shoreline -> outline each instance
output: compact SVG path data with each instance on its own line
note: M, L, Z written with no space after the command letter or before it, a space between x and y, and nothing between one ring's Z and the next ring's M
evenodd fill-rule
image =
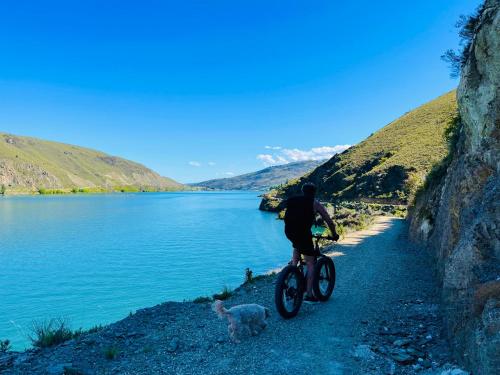
M137 308L134 312L130 310L129 315L117 320L104 324L97 322L92 323L88 328L81 327L74 329L68 327L73 332L80 332L84 335L88 331L98 327L104 328L116 324L141 311L153 308L157 306L165 304L204 303L211 303L217 299L225 300L230 298L242 289L261 281L274 278L287 263L285 263L281 266L275 267L258 274L253 274L252 268L247 267L252 273L251 281L245 280L233 288L225 285L222 290L211 295L205 294L197 296L191 299L173 300L167 300L155 305ZM405 220L395 216L377 216L367 228L348 232L337 242L333 244L329 244L324 247L324 253L332 257L340 255L336 252L331 250L340 245L348 244L351 246L359 242L359 239L377 234L386 223L395 220ZM28 352L38 351L39 349L30 344L30 346L23 350L14 350L7 352L17 355ZM43 320L43 322L56 321L65 319L58 317L54 317ZM0 337L3 340L10 339L7 337Z
M308 373L312 362L319 372L328 373L334 359L336 368L361 373L372 373L374 367L383 371L393 369L402 374L434 374L436 370L455 368L444 339L441 337L436 293L428 260L423 252L413 247L399 236L407 227L401 219L384 217L368 229L352 234L331 249L339 272L338 283L333 296L328 302L316 305L303 305L298 317L287 321L280 318L274 307L274 281L277 275L267 274L256 276L254 282L241 284L223 303L228 307L243 303L257 303L272 309L268 327L256 337L248 337L239 344L234 344L228 339L226 321L218 319L211 309L211 301L166 302L138 310L133 314L90 333L86 333L55 346L0 355L0 370L9 375L44 373L58 375L67 373L91 375L104 374L130 374L139 375L168 373L185 374L203 373L207 374L290 373ZM305 339L307 327L314 330L310 339ZM396 346L397 340L404 342L403 347ZM414 280L410 284L402 280ZM403 274L400 267L407 268ZM265 360L261 354L268 353ZM419 283L418 289L412 283ZM389 261L393 267L387 267Z

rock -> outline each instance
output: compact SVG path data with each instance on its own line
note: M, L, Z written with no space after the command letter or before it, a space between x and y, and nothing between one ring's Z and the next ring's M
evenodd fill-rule
M425 354L421 351L412 347L409 347L405 349L407 353L413 356L418 357L423 357L424 355Z
M221 344L225 342L226 342L226 338L223 336L219 336L216 341L217 343Z
M167 348L167 351L171 353L175 352L179 347L180 343L180 341L178 337L174 337L170 342Z
M395 341L394 340L393 345L394 345L398 347L403 347L408 345L411 341L407 339L399 339Z
M382 354L387 354L388 352L387 348L385 346L381 345L375 345L374 348L375 351Z
M391 357L392 358L396 361L401 364L410 364L414 362L415 362L415 358L410 355L403 349L399 349L394 351L390 353Z
M440 373L440 375L469 375L469 372L467 372L463 370L456 368L455 369L451 369L445 370Z
M371 350L369 345L361 344L362 345L358 345L354 348L353 355L354 357L363 360L370 360L375 358L373 351Z
M10 366L10 364L16 361L17 361L16 355L13 353L6 353L0 352L0 370L2 367L6 367Z
M433 367L432 366L432 365L431 361L424 359L420 362L420 363L422 367L427 368Z
M12 354L15 354L13 364L15 366L17 366L30 361L33 357L33 351L29 350L28 351L22 352L16 352Z
M415 364L413 365L412 366L413 370L418 371L422 369L422 366L419 364Z
M85 375L85 373L81 370L77 368L73 367L65 367L64 370L64 375Z
M72 363L64 363L60 364L57 364L49 365L46 369L47 374L52 375L64 375L65 371L66 368L70 368L72 367Z
M392 361L390 361L388 368L386 371L386 374L389 375L394 375L396 372L396 364Z

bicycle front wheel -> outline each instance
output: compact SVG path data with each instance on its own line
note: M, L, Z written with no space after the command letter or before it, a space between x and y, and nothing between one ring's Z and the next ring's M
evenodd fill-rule
M295 317L300 309L302 303L304 291L304 282L303 277L300 271L296 266L287 265L280 273L277 279L275 289L275 302L277 310L283 318L288 319Z
M335 286L336 274L335 267L333 262L331 258L326 256L321 256L317 261L315 265L314 272L313 290L316 298L321 301L327 301L330 297L332 293Z

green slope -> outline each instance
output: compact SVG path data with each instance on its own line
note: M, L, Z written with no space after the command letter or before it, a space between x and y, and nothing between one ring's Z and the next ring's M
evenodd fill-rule
M300 161L277 166L273 166L254 172L228 178L215 179L193 184L191 186L220 190L267 190L276 185L284 184L291 179L297 178L312 170L325 161Z
M82 189L90 191L103 191L124 190L128 191L145 190L176 190L183 189L182 185L168 178L163 177L140 164L90 149L61 143L0 133L0 184L6 187L8 193L25 193L36 192L42 189L58 189L63 190Z
M275 210L280 199L298 193L302 184L308 180L317 184L320 198L327 200L369 200L390 203L407 203L417 189L422 183L434 164L438 163L447 155L447 145L444 135L445 129L451 125L457 114L456 93L452 91L407 113L373 134L363 141L340 154L336 155L310 173L265 196L261 208Z

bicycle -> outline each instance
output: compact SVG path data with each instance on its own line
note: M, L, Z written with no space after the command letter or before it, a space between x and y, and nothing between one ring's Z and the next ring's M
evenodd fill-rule
M290 264L283 268L279 274L276 282L275 291L275 301L276 307L279 313L283 318L288 319L295 317L298 313L302 304L304 293L306 289L307 275L307 268L305 263L301 256L298 266ZM319 301L323 302L328 300L333 292L335 285L336 275L335 266L333 260L322 253L319 243L321 239L325 239L334 240L330 237L323 237L319 235L313 235L315 251L318 255L315 264L314 268L313 291L315 296Z

